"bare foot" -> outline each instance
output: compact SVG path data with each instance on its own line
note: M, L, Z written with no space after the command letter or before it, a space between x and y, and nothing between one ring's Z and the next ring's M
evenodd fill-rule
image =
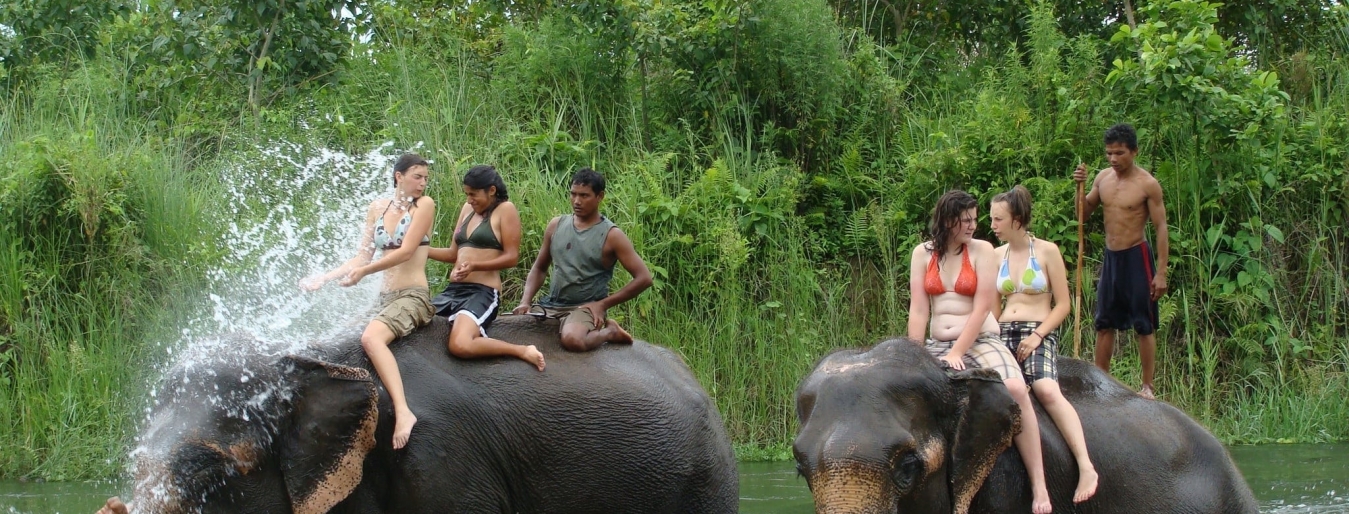
M104 506L98 510L96 514L128 514L128 506L121 501L118 497L111 497L106 502Z
M627 332L613 319L608 319L605 327L610 330L612 335L607 342L617 344L633 344L633 337Z
M1080 468L1079 475L1079 482L1073 500L1074 504L1083 502L1091 498L1096 492L1099 477L1094 468L1089 465L1084 468Z
M1051 514L1052 510L1052 506L1046 489L1040 489L1034 492L1034 497L1032 505L1032 514Z
M536 366L539 371L544 371L546 365L543 354L533 345L530 345L525 347L524 353L520 355L520 358L525 361Z
M412 430L417 421L416 416L409 410L405 412L395 414L396 419L393 440L393 448L396 450L401 449L407 444Z
M1137 393L1144 398L1151 400L1155 398L1152 388L1150 386L1144 385Z

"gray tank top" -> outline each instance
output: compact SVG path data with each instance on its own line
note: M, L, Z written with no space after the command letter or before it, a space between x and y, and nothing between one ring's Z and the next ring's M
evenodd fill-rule
M609 283L613 275L613 264L606 266L603 261L603 248L609 231L616 225L602 215L600 223L580 231L574 226L574 215L564 215L559 221L550 242L550 250L553 262L549 295L540 300L539 304L546 307L571 307L603 299L609 294Z

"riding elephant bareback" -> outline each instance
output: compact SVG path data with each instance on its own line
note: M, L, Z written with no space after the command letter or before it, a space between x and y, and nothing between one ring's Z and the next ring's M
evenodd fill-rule
M715 405L676 353L641 341L584 353L565 352L560 348L557 321L525 316L505 316L490 329L491 337L537 347L549 355L546 373L516 359L458 360L447 354L448 324L443 318L391 345L402 375L409 404L419 418L406 448L392 449L393 411L355 336L301 356L252 356L231 362L175 367L158 389L157 403L133 451L134 513L446 513L518 512L587 513L732 513L738 508L738 487L735 457ZM109 499L105 512L126 512L119 499Z
M800 428L792 446L799 470L811 489L817 512L864 514L897 513L1030 513L1032 494L1025 469L1017 451L1007 451L1020 427L1020 412L996 372L978 369L956 372L943 368L919 343L906 339L884 341L866 350L841 350L824 357L800 383L795 400ZM1059 358L1059 379L1064 395L1078 411L1100 483L1095 495L1081 504L1072 503L1078 473L1071 451L1037 402L1046 478L1054 512L1115 513L1159 512L1228 514L1258 512L1254 496L1223 446L1198 423L1167 403L1143 398L1093 366L1079 360Z

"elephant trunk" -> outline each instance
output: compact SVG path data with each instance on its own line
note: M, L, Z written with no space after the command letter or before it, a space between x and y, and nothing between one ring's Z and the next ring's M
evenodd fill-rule
M844 461L822 466L811 478L810 482L817 514L894 514L896 507L894 483L888 478L888 472L881 466L853 461Z

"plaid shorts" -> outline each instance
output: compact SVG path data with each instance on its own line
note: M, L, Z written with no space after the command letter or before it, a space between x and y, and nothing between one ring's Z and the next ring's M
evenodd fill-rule
M1009 352L997 335L989 332L981 332L972 346L966 352L961 360L969 367L993 369L1005 380L1015 377L1020 377L1021 373L1013 355ZM951 352L954 341L939 341L932 339L927 339L925 346L928 352L936 358L942 357Z
M1022 372L1029 378L1028 382L1044 379L1057 380L1057 373L1056 362L1058 354L1058 347L1059 337L1056 331L1043 338L1041 343L1026 360L1021 363ZM1042 323L1030 321L1000 322L1002 344L1015 355L1018 347L1025 338L1030 337L1032 333Z

